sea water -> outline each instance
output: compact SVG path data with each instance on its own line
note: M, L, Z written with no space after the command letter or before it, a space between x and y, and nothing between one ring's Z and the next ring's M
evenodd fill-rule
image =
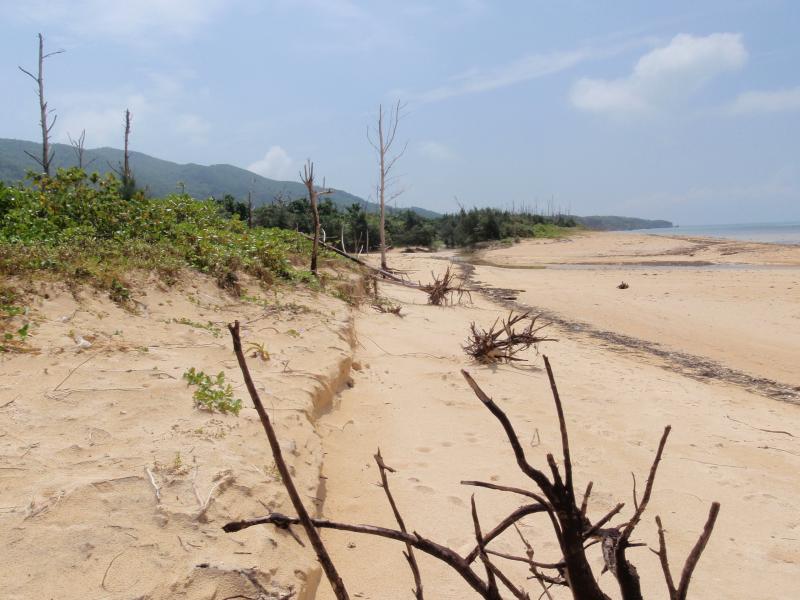
M788 244L800 244L800 222L787 222L785 223L740 224L683 226L668 228L646 229L630 231L633 233L641 233L674 236L706 237L723 238L746 241Z

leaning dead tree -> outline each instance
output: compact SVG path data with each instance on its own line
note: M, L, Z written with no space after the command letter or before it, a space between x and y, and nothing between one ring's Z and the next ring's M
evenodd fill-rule
M432 272L431 276L433 280L430 284L419 284L418 288L428 294L428 303L435 306L451 304L460 302L465 295L471 299L471 293L465 286L464 280L453 272L450 264L444 273L439 276Z
M38 157L26 151L25 153L39 165L45 175L51 176L51 164L54 157L54 152L50 147L50 134L58 118L55 114L51 122L49 116L53 111L49 109L45 99L44 86L44 61L50 57L65 52L61 50L45 53L43 35L38 33L38 69L36 75L20 66L18 68L36 82L40 113L40 125L42 136L42 157Z
M636 569L627 556L628 549L644 545L631 539L650 501L657 471L671 427L667 426L662 435L640 500L634 491L634 512L620 524L610 525L626 505L619 503L595 522L587 515L593 484L591 480L580 498L575 492L570 444L563 407L549 360L545 355L544 360L560 428L561 458L560 467L552 453L546 455L550 475L532 465L508 416L479 386L468 372L461 372L479 400L499 422L512 448L517 465L532 485L524 488L480 481L461 481L465 485L485 488L525 498L525 502L489 530L479 522L474 495L471 504L475 544L466 555L408 529L388 487L387 468L379 451L376 456L382 484L399 529L310 518L303 508L293 517L274 512L261 517L227 523L222 530L231 533L256 525L270 524L284 529L300 523L308 531L325 528L387 538L405 544L405 554L415 581L415 598L423 598L422 576L413 551L418 551L445 563L483 599L498 600L508 594L520 600L531 600L534 590L528 588L534 584L542 591L540 597L549 596L552 587L566 588L574 600L609 600L591 567L588 551L600 552L607 570L614 576L623 600L644 600L641 583ZM660 517L655 517L659 530L659 549L653 551L658 556L671 600L685 600L693 573L711 535L720 506L715 501L711 506L703 531L686 560L677 584L669 563L664 532ZM517 525L522 519L533 515L546 515L558 544L561 558L550 563L538 560L532 543L523 536ZM238 326L233 326L234 346L249 390L267 430L276 461L285 468L273 429L267 427L267 418L248 373L238 337ZM518 554L495 551L491 543L513 526L517 530L522 547ZM338 594L346 594L341 580L330 565L333 575L325 571ZM523 564L531 575L521 576L506 565ZM286 489L295 504L296 491L290 483Z
M375 134L367 127L367 136L368 140L378 155L379 169L379 179L376 191L380 207L380 220L379 224L381 263L382 270L388 270L386 255L385 220L385 208L386 202L396 198L402 191L394 191L387 200L387 193L393 182L392 170L399 159L405 152L407 144L397 154L392 154L398 127L401 117L401 112L404 107L399 100L386 113L380 104L379 109Z
M501 362L524 361L525 359L515 356L520 352L545 341L557 341L553 338L548 338L538 334L549 325L536 323L540 315L531 316L529 311L515 315L512 310L506 318L502 319L498 318L488 330L478 328L474 322L470 324L470 332L464 349L467 354L477 361L486 364ZM526 322L528 324L519 330L516 326Z

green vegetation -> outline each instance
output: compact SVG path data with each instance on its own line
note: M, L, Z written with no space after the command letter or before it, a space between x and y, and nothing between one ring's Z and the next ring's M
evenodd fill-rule
M489 208L474 208L453 214L430 218L422 216L413 210L401 210L388 213L386 219L387 244L395 246L419 246L434 248L442 243L450 247L470 246L483 242L507 239L537 237L559 237L577 225L573 217L561 215L548 216L526 213L519 213ZM366 248L368 239L370 252L379 248L378 214L366 213L361 204L355 203L343 210L327 199L319 203L321 225L327 236L338 241L343 233L346 249L352 253ZM253 221L255 226L293 229L308 233L312 231L309 202L306 197L289 201L277 201L254 210ZM221 210L232 216L247 217L247 206L227 195L220 203Z
M193 397L197 406L213 412L230 413L238 416L242 406L242 400L233 397L232 385L226 382L224 373L220 372L213 378L202 371L198 371L193 367L184 373L183 377L191 385L198 386L194 392Z
M25 308L19 304L20 299L15 291L7 287L0 286L0 352L18 351L23 349L22 345L28 338L30 331L30 324L27 322L20 324L20 320L16 318L25 314Z
M101 177L74 168L59 171L55 177L32 176L32 185L11 187L0 184L0 275L21 275L35 271L52 273L70 280L84 281L108 290L111 298L123 305L130 300L131 293L126 280L132 270L139 269L156 272L170 284L182 269L191 268L214 277L221 286L239 292L237 272L248 273L263 281L309 281L309 272L295 266L305 264L311 242L288 230L260 228L249 229L240 220L228 218L213 200L196 200L186 195L173 194L159 199L146 198L139 192L130 200L124 200L120 182L112 175Z

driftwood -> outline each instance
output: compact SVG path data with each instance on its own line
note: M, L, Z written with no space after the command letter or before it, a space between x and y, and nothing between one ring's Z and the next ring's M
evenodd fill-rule
M491 364L499 362L525 361L515 355L543 341L557 341L553 339L538 335L548 324L537 325L538 315L531 317L529 312L514 315L512 310L506 318L501 320L498 318L488 330L478 328L474 322L470 324L470 333L464 349L467 354L477 361L486 364ZM515 329L515 326L525 321L529 321L527 326L520 330Z
M441 276L431 273L433 279L432 283L423 285L420 283L419 288L428 294L428 303L435 306L459 303L465 295L471 300L471 295L469 290L465 287L463 279L452 272L452 266L449 264L447 268Z
M370 271L379 275L384 279L404 286L419 289L420 285L406 280L387 270L381 269L370 265L364 261L358 258L340 250L334 246L319 240L319 245L330 251L335 253L365 268ZM302 236L309 240L314 241L313 237L302 232L297 232Z
M452 271L452 266L448 265L446 270L440 277L431 272L433 281L428 284L414 283L398 275L398 271L393 272L382 268L373 267L364 261L322 241L318 241L319 245L353 262L378 275L386 281L425 292L429 296L428 303L432 305L444 305L458 303L466 296L471 300L470 290L466 287L464 281ZM314 241L313 237L307 234L299 232L304 238Z
M543 590L540 597L551 597L549 590L553 585L568 588L574 600L610 600L598 584L599 576L593 573L587 554L588 549L599 545L607 569L616 578L623 600L643 600L639 576L625 554L627 550L644 544L631 542L631 537L649 503L657 470L671 427L665 427L640 500L634 495L634 514L620 525L608 525L626 506L621 502L594 523L586 515L592 488L591 481L580 499L574 491L571 450L563 407L549 360L545 355L544 360L560 428L562 458L560 468L552 454L546 455L550 476L531 464L512 424L506 414L479 386L468 372L461 372L479 400L500 423L509 441L519 468L535 485L535 490L477 481L464 481L460 483L525 497L528 501L486 532L479 521L473 496L471 507L476 546L468 553L463 555L414 531L409 532L388 487L387 472L394 471L386 466L379 452L374 456L380 471L381 483L400 529L344 523L323 519L310 519L305 511L296 518L274 512L262 517L226 523L222 530L231 533L256 525L270 524L283 529L295 524L303 524L307 531L326 528L382 537L403 543L406 547L406 556L414 577L416 599L422 599L422 577L412 550L426 554L448 565L482 598L496 600L501 598L501 587L520 600L531 600L527 587L532 580ZM524 556L497 552L489 547L493 540L527 516L541 513L547 515L560 548L562 558L554 562L535 561L533 546L518 532L524 547ZM674 581L668 559L664 532L660 517L656 517L659 533L659 550L652 550L658 556L671 600L685 600L692 575L713 530L720 505L714 501L700 537L685 562L679 583ZM531 576L515 583L495 558L527 564ZM263 419L274 451L279 449L264 414ZM244 357L239 349L237 356L245 372Z

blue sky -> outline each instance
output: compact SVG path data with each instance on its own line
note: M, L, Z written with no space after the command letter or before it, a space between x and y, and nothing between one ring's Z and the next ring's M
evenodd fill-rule
M122 114L127 106L134 112L132 148L176 162L231 163L277 179L295 179L299 165L310 156L330 185L370 198L376 179L376 161L365 135L380 103L407 102L398 138L409 145L398 165L399 206L415 204L446 212L463 206L558 206L578 214L614 214L669 219L682 224L800 220L800 3L793 0L661 2L418 0L360 2L353 0L126 0L0 0L4 32L0 47L0 136L36 140L38 114L30 83L16 66L35 67L36 32L44 32L48 48L67 50L47 62L48 100L59 116L54 134L58 142L85 129L87 146L120 145Z

